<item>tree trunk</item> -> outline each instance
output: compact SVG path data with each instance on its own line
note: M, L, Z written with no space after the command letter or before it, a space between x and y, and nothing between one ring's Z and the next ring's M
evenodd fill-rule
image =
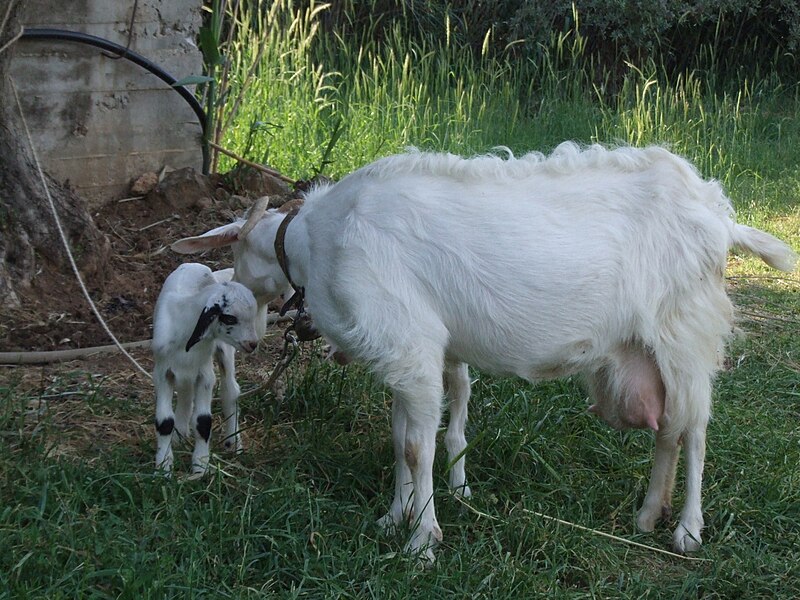
M9 70L11 56L16 43L0 53L0 306L17 306L20 301L19 292L30 286L40 268L69 269L69 262L51 210L43 184L36 168L14 95ZM96 284L104 279L110 253L110 242L96 227L83 199L48 177L47 185L73 255L84 277L89 278ZM0 49L20 31L16 13L21 4L12 5L10 16L0 34ZM0 12L0 24L6 11L5 6Z

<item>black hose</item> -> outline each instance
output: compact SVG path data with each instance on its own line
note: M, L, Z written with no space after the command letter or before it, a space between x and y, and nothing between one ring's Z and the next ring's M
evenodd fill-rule
M198 117L203 134L202 140L203 168L203 173L207 175L210 164L209 150L206 139L206 113L196 98L186 87L174 85L177 81L174 77L143 56L114 42L85 33L66 30L46 28L25 28L22 35L22 39L40 40L59 40L80 43L96 47L116 54L121 58L127 59L150 72L166 83L173 89L187 102Z

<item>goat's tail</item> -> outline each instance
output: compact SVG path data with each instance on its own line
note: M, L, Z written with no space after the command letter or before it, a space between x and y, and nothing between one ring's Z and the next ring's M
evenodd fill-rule
M733 232L732 245L757 256L770 266L783 271L790 272L794 270L798 257L796 253L785 243L773 236L760 230L745 225L735 224Z

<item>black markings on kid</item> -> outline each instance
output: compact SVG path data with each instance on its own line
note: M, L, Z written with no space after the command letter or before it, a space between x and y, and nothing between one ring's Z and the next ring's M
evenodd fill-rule
M222 325L226 326L226 330L228 334L231 334L233 328L238 322L237 317L230 315L226 314L222 314L217 318Z
M197 417L196 429L199 434L207 443L210 437L212 419L211 415L201 415Z
M164 436L170 436L174 428L174 419L171 417L169 417L160 422L160 423L156 421L155 425L159 435Z
M224 362L224 353L218 345L215 349L214 356L216 362L220 370L220 374L223 379L226 375L226 370Z

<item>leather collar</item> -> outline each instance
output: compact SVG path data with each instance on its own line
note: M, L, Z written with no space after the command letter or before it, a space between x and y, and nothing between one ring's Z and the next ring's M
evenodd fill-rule
M285 237L288 226L300 210L300 206L296 206L288 213L279 226L274 244L277 260L284 274L294 290L292 297L286 301L280 310L280 316L285 315L287 311L293 308L297 308L297 314L293 319L292 324L285 334L285 336L293 329L298 341L310 341L321 337L309 315L305 313L304 304L304 288L296 285L292 279L289 271L288 258L285 251Z
M290 274L288 260L285 250L285 236L289 225L299 212L300 206L294 208L288 213L279 226L276 235L274 246L277 260L283 272L295 292L292 296L282 307L279 314L282 316L289 310L293 308L297 308L299 312L303 312L304 288L297 286L292 279Z

